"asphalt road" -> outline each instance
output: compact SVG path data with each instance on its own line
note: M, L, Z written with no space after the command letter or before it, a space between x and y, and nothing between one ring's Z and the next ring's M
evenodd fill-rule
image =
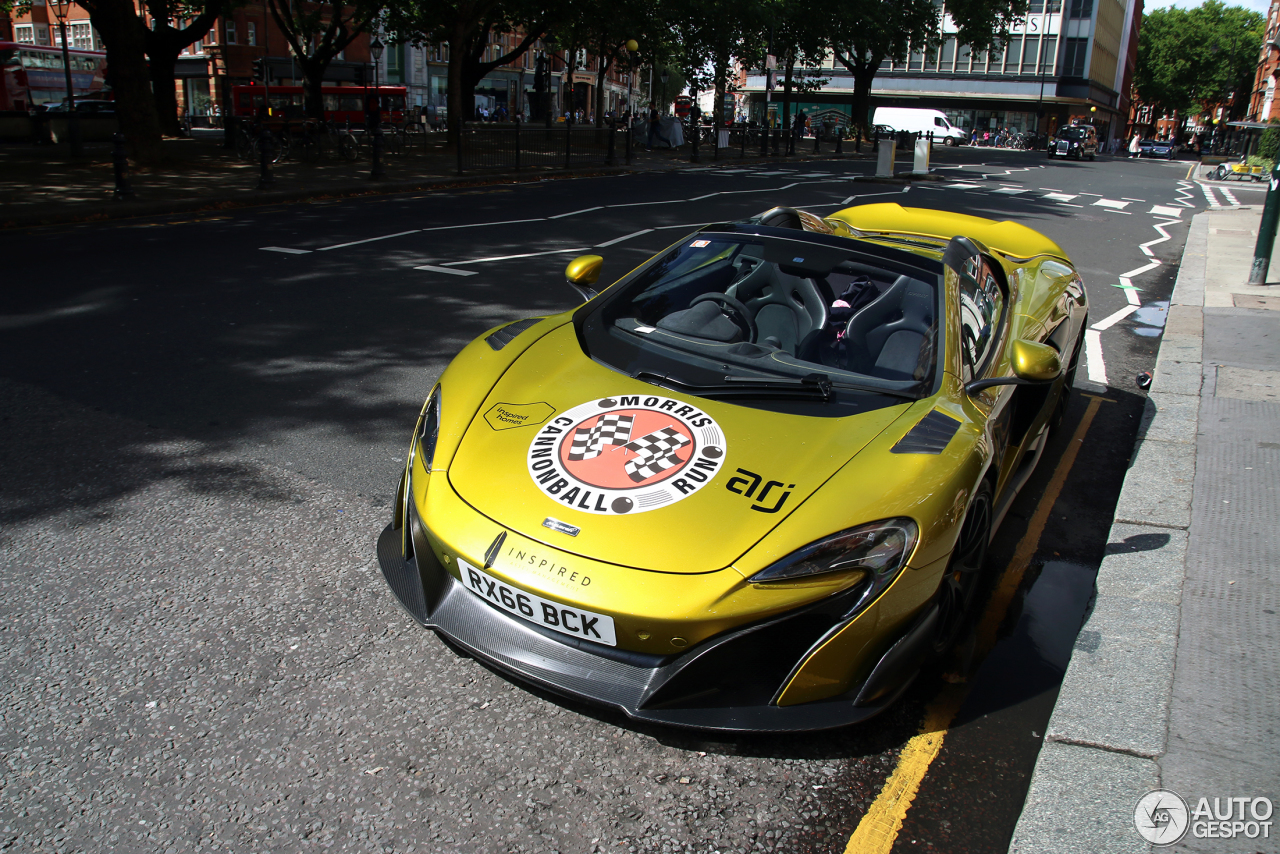
M1188 164L1141 161L1059 162L1028 153L961 149L937 154L940 180L903 185L862 180L871 164L834 161L556 181L0 234L9 271L0 301L0 654L4 659L0 850L70 850L635 851L842 851L927 712L948 696L959 709L899 833L893 850L996 851L1006 847L1102 554L1106 536L1142 407L1133 375L1151 369L1190 214L1207 198L1184 179ZM1027 223L1058 241L1082 269L1099 333L1080 383L1071 411L991 549L991 597L979 631L947 663L924 674L900 703L870 724L814 737L714 739L635 725L614 715L534 693L454 654L398 611L372 559L416 410L451 356L469 340L499 322L566 309L577 301L559 273L572 256L589 250L605 255L607 281L704 222L740 219L781 203L823 212L872 201L944 209ZM1021 553L1032 556L1024 573L1000 575Z

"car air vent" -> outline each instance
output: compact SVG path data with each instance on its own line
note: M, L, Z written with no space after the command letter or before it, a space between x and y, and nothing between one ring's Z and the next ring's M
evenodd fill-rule
M486 341L494 351L498 351L502 349L521 333L539 322L543 318L529 318L512 323L502 327L486 337Z
M891 453L904 454L941 454L960 426L959 421L937 410L933 410L920 421L891 449Z

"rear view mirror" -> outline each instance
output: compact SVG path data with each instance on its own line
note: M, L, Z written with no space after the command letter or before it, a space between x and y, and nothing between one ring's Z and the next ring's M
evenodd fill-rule
M1021 385L1052 382L1062 374L1062 364L1058 352L1048 345L1021 339L1012 342L1011 349L1011 366L1015 376L983 379L970 382L965 387L967 393L974 394L987 388L1006 385Z
M592 299L599 293L594 287L599 277L604 261L603 256L593 255L584 255L574 259L567 266L565 270L566 281L572 287L583 297L584 301Z

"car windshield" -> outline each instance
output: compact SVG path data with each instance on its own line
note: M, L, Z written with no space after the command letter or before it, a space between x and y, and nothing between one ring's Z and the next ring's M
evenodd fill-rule
M824 399L868 393L908 399L927 394L935 382L939 337L941 263L917 254L835 236L815 235L791 229L729 226L692 235L609 290L598 307L585 318L582 336L592 356L630 375L667 378L694 394L751 386L767 399L790 386L821 381L836 390Z
M1079 127L1069 127L1062 130L1059 135L1062 138L1077 140L1085 139L1088 134L1087 129Z

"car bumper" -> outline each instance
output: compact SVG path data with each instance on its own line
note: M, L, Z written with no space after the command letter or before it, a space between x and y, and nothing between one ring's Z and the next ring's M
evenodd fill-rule
M410 557L403 556L401 531L388 526L378 540L378 556L383 575L398 601L413 618L479 660L518 679L571 698L618 709L633 719L703 730L754 732L812 731L834 728L867 720L891 705L910 683L929 651L935 613L927 608L881 656L866 676L840 696L796 705L777 705L778 695L802 661L833 634L829 629L815 641L804 632L841 602L825 602L715 637L679 655L659 656L629 652L561 636L502 612L465 589L421 543L421 529L413 533ZM422 524L410 513L411 526ZM798 649L794 638L803 638Z

